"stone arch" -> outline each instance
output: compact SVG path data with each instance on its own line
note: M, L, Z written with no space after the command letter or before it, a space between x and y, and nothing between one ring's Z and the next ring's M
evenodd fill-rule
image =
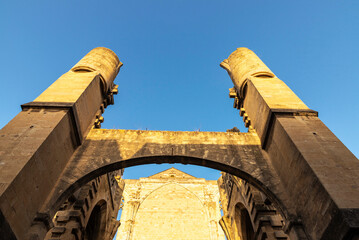
M295 207L289 198L272 164L263 151L257 134L253 132L244 133L230 132L179 132L157 131L122 130L92 129L83 143L76 151L63 171L61 179L56 185L51 195L42 208L44 213L53 216L59 206L70 194L87 182L96 177L115 170L144 164L177 163L197 165L211 168L226 172L245 180L260 190L274 203L285 219L291 219L296 216Z
M253 240L254 238L254 228L248 210L243 204L239 203L237 203L235 207L235 220L237 233L241 238L243 240Z
M108 171L107 166L116 165L118 170L124 162L154 156L182 156L186 159L208 159L197 165L210 166L211 162L224 164L218 166L230 166L225 171L244 179L267 195L288 221L287 226L297 230L286 229L296 236L307 235L313 238L334 236L338 239L346 236L359 228L353 213L357 213L359 208L358 191L354 191L351 183L356 182L359 168L357 159L327 128L318 118L318 113L310 109L248 49L240 48L221 64L228 72L235 86L230 92L230 96L235 98L235 107L240 109L240 114L249 129L249 133L217 133L113 130L102 130L90 129L93 125L98 129L104 119L101 115L108 104L113 104L113 97L118 91L114 85L113 80L122 64L111 50L103 48L97 48L75 65L81 70L90 68L97 71L80 74L83 78L73 71L68 72L42 94L33 102L22 105L23 111L2 131L4 155L3 170L12 169L4 178L1 195L1 213L5 216L6 232L11 236L25 236L33 221L47 224L67 195L85 184L86 176ZM14 201L13 206L9 206L8 202L19 197L20 193L33 202L27 211L23 211L24 202ZM34 171L46 172L46 168L50 169L50 176L29 177ZM14 161L14 152L20 153L26 145L27 154L17 156L22 161ZM244 99L243 86L247 86L248 95ZM342 169L347 174L335 174L337 169ZM320 216L324 219L321 224L314 224ZM25 134L21 129L34 128ZM101 89L100 81L104 82L106 89ZM299 178L302 184L295 184ZM110 62L103 59L112 58ZM18 224L19 220L23 221L22 225ZM16 209L16 214L10 211ZM33 144L35 138L37 144ZM348 172L348 166L352 166Z
M57 191L62 192L62 194L56 197L54 202L49 207L49 212L51 216L51 211L56 211L61 204L74 192L83 185L95 178L112 171L128 167L137 166L147 164L174 163L188 164L208 167L225 172L229 173L242 179L251 184L264 193L277 208L285 218L291 216L286 206L284 205L281 198L283 191L279 190L281 186L277 180L275 175L270 172L263 173L257 172L257 168L253 170L252 174L248 173L247 169L241 169L234 166L234 165L223 162L189 156L155 155L151 156L138 157L106 164L102 164L100 167L92 166L93 170L87 173L81 172L79 178L71 184L67 184ZM73 175L71 175L72 179Z

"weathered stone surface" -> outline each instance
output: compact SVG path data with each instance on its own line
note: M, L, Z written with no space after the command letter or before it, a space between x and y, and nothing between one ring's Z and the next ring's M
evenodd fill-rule
M0 207L2 212L15 234L20 239L25 239L24 235L27 231L38 210L47 197L66 163L73 153L76 146L73 140L72 126L69 120L69 114L64 111L51 112L43 111L30 112L22 112L11 122L0 131L1 140L0 147L2 153L0 157L0 170L1 172L0 177L1 181L5 186L2 190L0 197ZM26 122L27 115L31 115L36 119ZM14 133L15 128L19 131L18 134ZM61 143L62 149L57 148Z
M121 65L116 55L110 49L98 48L89 53L92 59L92 63L88 65L92 70L87 69L84 73L82 68L70 71L62 76L33 102L22 105L22 111L8 124L0 132L0 210L6 220L4 224L10 226L14 235L19 239L25 239L33 220L35 219L42 205L49 195L68 161L76 149L81 143L87 132L94 123L95 117L101 114L100 108L104 101L113 100L112 92L104 91L102 81L107 81L107 85L115 78ZM80 61L82 67L86 67L87 61ZM105 55L112 59L109 65ZM93 67L94 63L98 65L103 67ZM112 82L108 89L114 88Z
M219 65L224 68L229 74L237 90L241 95L242 99L244 96L245 86L248 78L252 76L264 77L273 77L275 76L272 72L258 57L255 53L248 49L242 47L233 52L233 53Z
M300 224L294 228L288 225L293 223L285 220L280 213L265 195L249 184L245 181L238 178L227 173L223 173L218 182L221 203L223 212L223 216L220 223L226 234L227 240L244 239L258 240L267 239L307 239ZM293 236L289 237L284 231L290 227L289 233Z
M116 54L107 48L102 47L98 47L92 50L77 63L72 69L73 72L98 72L103 85L103 93L105 94L109 91L111 91L113 83L122 65L123 65L118 58Z
M307 231L311 234L313 239L327 239L324 234L331 236L331 239L341 239L349 232L359 228L359 216L358 212L359 208L359 161L325 126L317 117L295 116L291 117L281 116L276 116L275 121L272 128L267 147L267 152L271 156L272 162L288 192L296 204L296 211L301 217ZM344 218L345 211L349 210L357 213L349 219ZM319 222L317 216L322 216Z
M44 212L51 212L75 190L74 186L81 184L108 171L137 165L153 163L179 163L205 166L232 173L250 182L267 194L270 198L286 216L290 215L291 203L285 204L287 197L281 188L281 184L271 167L267 159L263 157L258 136L254 133L222 132L181 132L159 131L119 130L92 129L86 139L68 164L50 199L42 210Z
M112 240L120 223L117 219L118 210L121 200L124 187L124 182L122 178L123 170L105 174L93 180L82 187L63 203L60 209L52 220L53 227L47 232L45 239L54 240L54 239L63 240L92 239ZM38 237L35 232L31 237Z
M216 181L207 181L201 178L196 178L174 168L172 168L146 178L140 178L139 180L129 179L125 179L124 204L121 216L121 225L117 234L116 240L130 240L134 239L139 240L151 239L155 240L170 239L193 240L191 239L224 240L224 234L219 224L220 215L219 196L218 187Z
M86 183L108 172L126 167L151 163L179 163L201 165L221 170L241 178L267 196L288 226L284 231L292 239L299 239L298 231L291 231L302 225L307 239L353 239L359 237L359 161L330 131L317 117L317 112L310 109L248 49L238 49L222 65L228 72L235 86L230 92L249 132L245 133L232 132L222 133L115 130L98 130L103 120L101 114L106 106L114 103L113 95L117 93L117 88L112 82L122 64L111 50L98 48L89 53L83 60L51 86L33 102L22 105L23 111L0 131L0 218L1 234L25 240L30 228L42 235L47 226L33 225L39 219L44 222L53 217L61 204ZM275 223L272 218L264 217L262 223ZM282 233L277 232L272 236L281 237ZM224 217L223 224L231 221ZM260 232L267 232L265 226Z
M295 206L297 214L301 219L309 236L313 239L344 239L353 232L359 232L359 161L334 135L318 118L316 112L310 109L280 80L276 77L267 75L259 76L254 75L246 76L247 80L238 84L238 77L243 76L243 68L247 70L247 64L241 65L244 60L238 59L227 62L230 66L226 68L234 84L238 94L235 105L250 124L250 129L257 132L263 149L285 187L285 191L289 194L290 200ZM229 59L236 58L240 55L245 58L248 53L251 62L256 60L248 50L239 49L231 55ZM350 218L345 217L348 210L353 213ZM258 60L258 72L262 67L262 62Z

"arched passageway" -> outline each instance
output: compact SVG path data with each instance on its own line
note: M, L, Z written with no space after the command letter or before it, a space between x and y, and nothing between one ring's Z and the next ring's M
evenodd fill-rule
M284 216L289 218L291 214L291 203L288 202L278 177L268 161L263 155L258 137L255 133L211 132L177 132L155 131L116 130L92 129L84 142L74 155L66 167L49 201L44 205L43 210L53 215L61 204L77 189L89 181L108 172L128 167L154 163L177 163L199 165L226 172L245 180L263 192Z
M230 237L226 231L227 240L236 239L260 239L267 234L273 235L273 227L263 231L265 222L268 218L272 219L278 213L269 201L263 203L259 201L258 191L253 186L249 186L247 182L237 179L237 183L233 181L225 181L229 174L223 173L218 181L210 181L217 186L212 194L207 186L199 189L206 189L204 195L192 192L197 190L199 186L189 186L190 181L182 176L177 177L180 181L177 185L174 180L176 175L170 173L166 182L164 175L154 177L156 174L148 179L141 177L141 184L132 179L128 182L130 190L125 191L124 197L128 200L130 210L126 209L125 218L121 219L124 228L119 233L120 239L133 239L129 235L136 239L143 235L147 236L150 230L155 227L154 237L159 232L164 235L183 235L183 231L189 230L188 235L185 239L189 239L193 234L198 233L196 239L208 239L208 231L208 226L197 224L210 219L211 231L211 236L218 234L218 229L213 224L214 213L212 208L214 203L205 201L213 201L214 192L221 195L221 201L218 197L215 201L218 208L218 216L214 218L216 222L220 221L219 206L223 209L225 215L229 215L236 223L225 226L221 225L224 231L229 227L236 231L234 238ZM100 236L105 236L104 229L113 233L117 226L106 227L107 222L106 213L106 204L105 200L91 201L91 197L97 199L93 194L96 190L92 181L81 188L82 192L92 192L86 198L80 197L84 194L78 194L72 198L85 203L80 209L78 203L73 205L77 210L86 211L82 222L85 229L83 233L84 239L96 239ZM167 216L165 212L174 212L180 224L172 222L173 218ZM97 193L107 188L107 183L102 181L102 187L97 188ZM143 184L151 184L143 195L139 193L140 189L146 189ZM130 224L136 222L137 231L130 230ZM277 225L275 230L276 234L282 229L283 225ZM256 231L253 230L252 219L256 219ZM179 197L185 199L182 205L177 202ZM65 227L70 228L67 232L71 234L73 223ZM235 203L234 214L228 214ZM192 183L203 183L203 178ZM72 209L68 208L68 214L73 215ZM51 232L57 234L58 230L54 228ZM155 187L156 180L160 185ZM226 192L230 186L230 193ZM80 228L77 233L82 234ZM63 220L56 218L57 222ZM120 198L115 201L120 203ZM234 190L239 187L240 191ZM60 222L59 226L64 227ZM112 202L107 199L107 203Z

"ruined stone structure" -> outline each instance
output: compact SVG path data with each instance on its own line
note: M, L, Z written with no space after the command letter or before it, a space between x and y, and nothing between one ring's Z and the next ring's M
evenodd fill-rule
M113 95L118 91L113 82L122 64L111 50L104 48L95 48L68 72L62 76L37 98L33 102L22 105L22 111L0 131L0 236L4 239L43 239L48 231L53 218L67 200L71 198L82 186L102 175L125 167L151 163L179 163L200 165L224 171L243 180L266 197L273 207L283 223L282 230L290 239L358 239L359 233L359 161L320 120L317 113L309 108L279 79L264 64L253 52L245 48L236 49L221 65L228 73L234 85L230 92L230 97L234 98L234 107L238 108L249 133L227 132L190 132L111 130L99 129L103 120L102 114L107 106L114 103Z
M167 170L146 178L140 178L139 180L129 179L125 179L124 203L121 218L121 225L117 234L116 240L145 240L149 239L156 240L168 239L189 240L224 240L224 234L219 224L220 217L219 194L217 182L195 177L173 168Z
M112 240L121 222L117 220L118 211L124 187L124 181L121 177L124 170L119 170L117 171L111 172L96 178L83 186L78 190L68 199L63 203L53 219L53 224L49 226L50 230L47 233L45 239L49 239L53 240L58 239L84 239L88 240L93 239Z
M222 177L218 181L220 192L220 200L222 205L223 215L220 223L226 234L227 240L242 239L249 239L254 240L268 239L272 240L283 239L289 239L287 235L284 232L285 222L281 216L280 213L266 196L247 182L227 173L222 173Z

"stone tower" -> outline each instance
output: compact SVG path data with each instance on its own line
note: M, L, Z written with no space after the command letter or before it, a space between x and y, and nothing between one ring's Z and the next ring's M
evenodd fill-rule
M219 192L217 182L195 177L173 168L164 171L149 177L137 180L127 179L125 181L124 200L121 218L121 225L117 234L116 240L161 240L165 239L178 240L224 240L224 234L219 224L221 216L219 202Z

